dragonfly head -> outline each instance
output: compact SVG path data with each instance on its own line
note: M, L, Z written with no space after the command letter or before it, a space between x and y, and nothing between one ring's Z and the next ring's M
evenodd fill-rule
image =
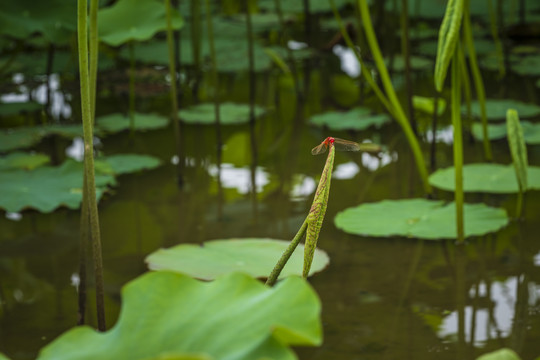
M332 137L328 137L327 140L327 144L330 144L328 145L332 144L333 146L335 139Z

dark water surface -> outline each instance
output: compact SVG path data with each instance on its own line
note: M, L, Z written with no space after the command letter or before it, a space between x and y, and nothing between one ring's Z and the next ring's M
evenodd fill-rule
M540 356L540 215L539 192L529 192L526 197L524 221L514 222L498 233L468 240L463 249L456 247L453 241L426 241L396 237L380 238L352 236L336 229L332 221L338 211L363 202L424 196L406 140L396 124L362 133L324 131L306 125L306 116L336 107L336 101L323 81L331 70L314 68L308 101L297 115L293 90L264 75L257 76L257 103L270 109L269 114L256 121L257 159L256 170L252 167L249 125L223 127L224 144L221 191L216 180L216 141L214 127L189 125L184 128L185 148L188 159L183 189L176 185L174 166L169 162L175 149L172 128L136 134L132 140L127 133L103 138L101 150L107 154L137 152L158 156L166 164L155 170L120 177L113 194L104 198L99 205L102 234L108 328L115 323L121 304L120 292L123 285L146 271L144 258L156 249L182 243L199 243L212 239L239 237L262 237L292 239L307 213L317 180L325 161L325 156L313 157L309 151L328 135L359 141L368 138L388 148L382 158L356 153L337 153L328 210L318 245L329 253L331 261L329 268L309 279L323 303L324 344L319 348L297 348L300 359L474 359L480 354L506 346L515 349L525 360ZM0 350L14 359L32 359L43 346L76 324L77 304L76 282L78 268L79 212L62 209L50 214L26 211L18 221L0 217L0 269L2 298L6 299L0 314ZM230 75L223 86L223 100L247 102L246 75ZM511 215L515 210L515 195L466 195L467 201L505 207ZM157 98L139 98L137 106L167 114L167 95ZM531 93L522 94L521 80L510 77L505 84L498 84L508 95L530 100ZM444 168L452 163L452 146L440 141L437 146L437 164ZM465 162L482 161L482 145L466 142ZM496 162L510 162L506 141L493 142ZM540 157L537 149L531 147L529 162L537 166ZM123 100L119 98L101 99L103 109ZM417 74L418 87L427 86L430 77ZM451 194L436 191L436 197L451 200ZM253 170L257 189L256 197L251 194ZM493 80L487 75L488 93ZM426 160L429 145L423 144ZM464 336L457 336L461 323ZM465 271L461 276L457 270L461 265ZM91 292L89 308L94 309Z

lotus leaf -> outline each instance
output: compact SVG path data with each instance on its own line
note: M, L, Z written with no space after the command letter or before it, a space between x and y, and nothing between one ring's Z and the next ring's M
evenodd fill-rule
M24 209L31 208L46 213L50 212L62 205L72 209L79 208L82 198L83 164L69 159L59 167L42 166L32 171L20 170L4 171L0 172L0 207L9 212L18 212ZM96 195L100 198L106 186L116 183L113 176L96 174Z
M524 76L540 76L540 55L530 55L523 58L516 62L514 66L512 66L512 71ZM521 117L521 112L520 115Z
M311 13L316 13L329 12L333 11L328 0L309 0L309 9ZM281 7L282 11L286 13L304 13L303 1L281 1ZM271 11L275 11L275 4L274 0L259 0L258 5L261 10ZM340 8L348 4L352 4L354 2L351 0L333 0L337 8Z
M267 358L276 359L296 359L289 345L319 345L321 341L320 304L316 294L302 278L290 277L270 288L247 275L236 273L230 274L211 282L201 282L182 274L162 271L144 274L127 284L122 291L123 305L118 321L112 329L104 333L99 333L87 326L75 328L65 333L44 348L40 353L39 360L88 359L131 359L168 358L174 353L173 359L206 355L211 359L247 360Z
M148 155L130 154L118 154L116 155L107 156L99 158L98 159L99 162L103 162L110 166L110 168L113 174L117 175L136 172L143 170L153 169L161 165L160 159Z
M42 131L46 134L52 134L56 135L70 139L77 137L83 137L83 133L82 124L68 124L66 125L55 124L51 125L47 125L42 127ZM99 135L100 132L99 129L94 129L94 135Z
M486 106L487 118L490 120L501 120L506 118L506 113L507 109L511 108L516 110L521 118L528 118L540 115L540 106L533 104L528 104L518 101L510 99L486 99ZM471 101L471 115L478 118L481 117L479 101ZM462 107L462 113L466 114L467 109L465 103Z
M414 95L413 98L413 107L417 110L430 114L433 114L435 109L435 99L426 97L418 96ZM443 114L446 108L446 101L442 98L437 98L437 113L439 116Z
M5 157L0 157L0 170L13 169L20 169L31 170L43 165L47 164L50 160L49 156L43 154L33 153L28 153L17 152L9 154Z
M31 37L32 34L37 33L41 34L48 42L66 42L76 29L76 2L72 1L56 0L45 1L21 0L16 1L7 1L3 2L0 12L0 34L6 35L25 40Z
M521 360L521 358L512 350L508 348L504 348L485 354L477 358L476 360Z
M96 127L108 133L115 133L130 129L130 118L119 113L113 113L96 119ZM152 130L162 128L168 126L168 119L162 116L154 114L145 114L135 113L134 118L134 126L135 130L142 131Z
M442 201L438 201L422 199L405 199L401 200L386 200L375 203L368 203L347 209L337 214L335 221L336 226L346 232L358 235L387 237L392 236L401 236L419 238L430 240L449 239L456 238L455 203L446 204ZM464 208L465 224L465 237L477 236L496 231L507 225L508 219L505 210L489 207L483 204L465 204Z
M325 127L331 130L354 130L359 131L364 130L372 126L379 128L384 124L390 122L391 120L390 116L386 114L370 114L370 109L359 107L357 107L346 112L334 111L321 114L315 115L309 120L310 124L321 127Z
M149 39L154 36L157 32L166 30L166 10L163 2L155 0L119 0L109 7L100 9L98 17L98 21L99 35L101 40L109 45L116 46L132 41L144 41ZM183 24L183 20L176 10L173 9L172 24L173 29L177 29L181 28Z
M468 192L503 193L516 193L519 191L514 168L512 164L508 165L483 163L469 164L463 166L463 191ZM454 167L448 167L450 168L440 169L433 173L429 178L429 182L434 186L441 189L449 191L454 191ZM540 167L532 166L528 166L528 190L536 190L540 189Z
M5 131L0 131L0 152L5 152L10 151L15 149L19 149L31 147L35 145L41 141L43 134L38 128L28 127L20 127L12 129Z
M521 124L523 130L525 142L532 145L540 144L540 124L528 122L529 121L522 121ZM499 139L506 138L507 134L507 129L506 124L488 124L488 138L491 140L495 140ZM479 123L474 123L472 127L472 133L475 138L479 140L483 140L483 136L482 125Z
M198 124L215 124L214 107L214 103L203 103L179 111L179 116L181 120L187 123ZM220 123L223 125L231 125L247 123L249 120L249 105L226 102L221 104L220 105ZM255 116L256 118L264 114L265 110L261 107L255 106Z
M193 277L206 280L212 280L224 274L235 272L242 272L257 278L263 278L267 277L290 242L281 240L269 239L225 239L208 241L201 245L197 244L181 244L168 249L161 249L149 255L146 260L150 269L155 270L170 270L187 274ZM281 273L281 277L292 275L301 275L303 263L303 246L299 245L289 260ZM317 249L310 274L320 271L328 265L329 261L328 255L324 251Z
M4 103L0 103L0 116L10 116L19 114L23 112L34 112L43 109L43 105L36 102L31 101L29 102L22 102Z
M411 70L422 70L431 69L434 65L432 60L424 57L412 56L411 55L410 60ZM401 72L405 71L405 62L402 56L395 56L393 59L393 70L397 72ZM387 67L391 60L387 58L385 60Z

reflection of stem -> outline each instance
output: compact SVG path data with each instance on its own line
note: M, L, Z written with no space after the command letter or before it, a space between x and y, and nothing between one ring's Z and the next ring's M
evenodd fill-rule
M103 272L100 232L96 195L93 152L92 116L88 65L87 0L78 0L78 43L81 101L85 149L84 153L86 181L85 182L88 192L87 196L88 202L81 205L89 207L90 225L93 249L94 264L96 288L96 299L98 322L98 329L102 331L106 330L104 303Z
M277 280L280 274L287 262L306 232L308 221L307 216L301 227L293 239L288 247L284 252L276 265L269 276L266 282L266 285L273 286Z
M175 53L173 40L172 13L171 0L166 0L167 34L167 40L169 56L169 64L170 84L171 88L170 92L171 98L173 128L176 148L176 155L178 158L178 163L176 167L178 184L183 184L183 167L184 161L181 146L180 128L178 114L177 77L178 79L176 68Z
M134 40L129 42L130 66L129 92L129 109L130 129L130 133L132 137L134 135L135 125L135 119L134 121L135 113L135 65L134 44Z

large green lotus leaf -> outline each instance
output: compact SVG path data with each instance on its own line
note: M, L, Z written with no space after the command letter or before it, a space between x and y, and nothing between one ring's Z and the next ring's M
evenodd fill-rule
M506 118L506 111L511 108L516 110L521 118L533 117L540 114L540 106L533 104L528 104L518 101L510 99L486 99L486 113L488 120L501 120ZM481 117L479 101L471 101L471 115L478 118ZM462 107L462 113L466 114L467 109L465 103Z
M153 169L161 165L161 160L155 157L147 155L133 154L118 154L116 155L106 156L98 158L97 161L105 163L109 166L113 174L117 175L130 173Z
M202 103L179 111L179 116L181 120L187 123L198 124L215 124L214 107L214 103ZM249 105L243 104L239 104L228 102L220 103L220 123L223 125L230 125L247 123L249 120ZM255 106L255 116L256 118L264 114L265 110L261 107Z
M533 145L540 144L540 124L528 122L529 121L520 121L521 125L523 129L523 133L524 137L526 143ZM488 138L491 140L495 140L499 139L506 138L507 134L507 125L504 123L500 124L488 124ZM475 138L479 140L483 140L483 135L482 124L478 123L474 123L472 127L472 133Z
M268 277L278 260L290 243L289 241L270 239L224 239L208 241L201 245L197 244L181 244L168 249L160 249L148 256L146 260L150 269L155 270L169 270L188 274L193 277L206 280L212 280L224 274L235 272L243 272L257 278L263 278ZM301 275L303 264L303 246L299 244L284 268L280 276ZM310 274L323 270L329 263L328 255L324 251L317 249Z
M119 0L109 7L100 9L98 17L98 22L99 34L101 41L113 46L117 46L132 41L144 41L149 39L154 36L157 32L166 30L167 26L165 4L163 1L151 0ZM176 10L173 9L172 18L172 26L175 30L181 28L183 24L183 20Z
M31 170L43 165L49 163L50 159L48 155L36 153L32 153L14 152L4 157L0 157L0 170L13 169L18 169Z
M31 101L29 102L22 102L4 103L0 103L0 116L10 116L19 114L25 112L33 112L38 111L43 109L43 105L36 102Z
M331 130L358 130L356 131L364 130L372 126L379 128L384 124L390 122L391 120L390 116L386 114L370 114L370 109L361 107L357 107L346 112L334 111L316 115L310 118L309 122L313 125L327 128Z
M483 355L477 358L476 360L521 360L517 353L516 353L512 350L508 348L503 348Z
M32 34L39 33L49 42L66 42L76 29L76 21L77 5L75 1L55 0L44 1L22 0L15 1L3 1L0 10L0 34L26 40L31 37Z
M0 131L0 152L5 152L10 151L15 149L19 149L31 147L35 145L40 142L44 134L40 130L39 128L29 127L21 127L2 131Z
M98 129L108 133L115 133L130 129L130 121L129 117L119 113L113 113L96 119L96 126ZM168 119L162 116L154 114L147 114L135 113L134 118L134 127L136 131L144 131L157 129L165 127L168 125Z
M469 164L463 166L463 191L468 192L503 193L516 193L519 191L514 169L512 164L508 165L483 163ZM429 183L438 188L449 191L454 191L455 186L454 179L454 167L449 167L444 169L440 169L433 173L429 178ZM528 190L536 190L540 189L540 167L532 166L528 166Z
M20 170L4 171L0 172L0 207L9 212L18 212L24 209L32 208L44 213L48 213L61 206L65 206L72 209L79 208L82 198L83 164L72 160L68 160L58 167L43 166L31 171ZM100 198L106 186L115 183L115 178L109 175L96 174L96 195Z
M133 360L155 358L172 354L177 356L206 355L213 359L241 360L266 359L296 359L289 345L317 345L321 344L320 301L307 282L298 277L290 277L270 288L245 274L233 273L211 282L198 281L186 275L164 271L146 273L127 284L122 291L122 309L117 323L112 329L104 333L99 333L87 326L73 328L41 350L38 360L97 359L104 360L128 359Z
M438 201L422 199L405 199L403 200L386 200L375 203L368 203L347 209L337 214L335 218L335 226L346 232L358 235L387 237L388 236L403 236L433 240L457 238L455 210L455 203L445 205L443 201ZM508 224L508 218L504 209L491 208L483 204L465 204L464 208L465 224L465 237L477 236L496 231Z

